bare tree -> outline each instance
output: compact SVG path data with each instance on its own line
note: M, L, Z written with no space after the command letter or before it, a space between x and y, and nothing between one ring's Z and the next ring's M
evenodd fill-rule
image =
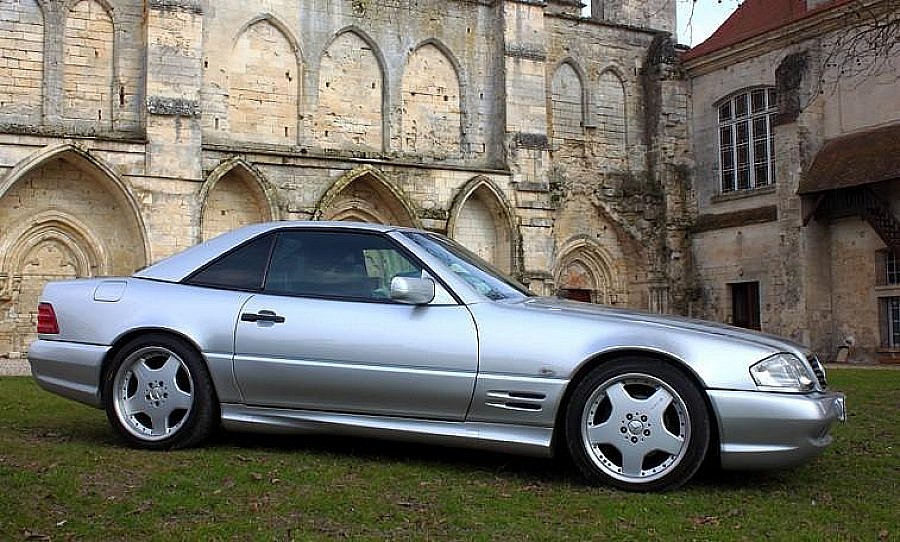
M830 39L823 41L823 56L822 63L824 70L822 85L835 84L838 80L863 76L876 76L886 73L897 73L897 65L900 54L900 0L851 0L846 7L846 19L839 29L832 34Z
M691 33L693 32L693 28L694 16L697 11L704 9L704 6L708 6L712 4L724 4L733 9L739 6L742 2L742 0L676 0L679 4L684 3L690 3L687 20L683 25L686 30Z
M822 74L817 86L819 92L824 92L842 80L862 76L875 76L887 73L896 73L900 59L900 0L806 0L812 9L828 8L830 3L840 14L836 25L822 36ZM691 0L691 8L687 26L691 26L695 12L714 2L732 4L736 7L743 3L738 0Z

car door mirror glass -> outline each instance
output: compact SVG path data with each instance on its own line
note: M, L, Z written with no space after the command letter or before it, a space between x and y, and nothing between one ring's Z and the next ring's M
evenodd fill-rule
M392 278L390 286L390 296L392 300L403 303L417 305L422 305L430 303L435 297L435 282L429 278L396 276Z

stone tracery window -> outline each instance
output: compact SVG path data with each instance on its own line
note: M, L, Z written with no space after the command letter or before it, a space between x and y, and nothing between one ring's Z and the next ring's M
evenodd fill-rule
M775 183L773 130L776 111L776 97L775 90L771 88L757 88L738 93L718 105L719 175L723 193L761 188Z

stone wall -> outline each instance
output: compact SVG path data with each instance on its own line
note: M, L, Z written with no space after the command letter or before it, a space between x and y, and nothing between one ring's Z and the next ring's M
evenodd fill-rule
M664 196L687 153L685 81L649 52L662 36L650 23L669 29L675 14L637 21L583 19L577 2L458 0L274 0L266 3L183 0L65 0L57 3L22 0L0 3L0 330L0 355L21 356L31 339L39 290L45 281L63 277L124 274L233 227L252 222L282 219L364 220L422 227L449 234L543 293L578 289L597 302L665 311L687 291L671 257L686 252L680 191Z
M838 351L850 343L852 361L875 361L884 355L884 315L880 313L880 297L897 295L897 288L880 286L883 270L879 271L886 244L860 216L819 217L816 212L820 194L798 195L799 186L826 140L900 122L896 69L852 75L825 59L836 37L854 30L843 22L855 20L849 16L837 19L826 12L818 25L806 24L800 31L790 26L716 53L708 58L691 59L687 64L692 94L692 137L697 218L692 241L696 284L692 314L725 322L732 322L731 285L756 281L759 285L761 330L787 336L814 347L826 361L838 358ZM774 186L723 193L719 176L719 105L737 92L765 88L779 91L774 133ZM879 197L893 207L896 216L898 208L896 179L876 185Z

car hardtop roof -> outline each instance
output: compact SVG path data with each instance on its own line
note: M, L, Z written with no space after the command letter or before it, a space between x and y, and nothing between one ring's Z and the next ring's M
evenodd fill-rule
M384 233L392 231L421 231L416 229L389 225L355 222L331 221L276 221L245 226L225 233L166 258L135 273L134 277L171 282L178 282L184 279L212 260L247 241L265 233L282 229L343 229Z

